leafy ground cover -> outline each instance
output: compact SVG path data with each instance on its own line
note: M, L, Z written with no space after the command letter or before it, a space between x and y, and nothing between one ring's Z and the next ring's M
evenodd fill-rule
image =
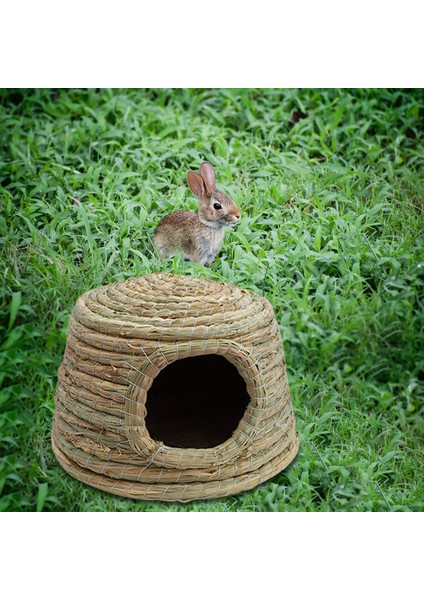
M11 511L422 511L424 502L423 419L423 293L424 265L422 232L424 96L423 90L392 90L166 89L160 90L3 90L0 94L0 384L0 510ZM161 270L220 280L259 292L271 301L280 324L301 445L299 455L290 468L250 492L223 499L186 505L137 502L116 497L85 486L65 475L56 462L49 443L58 367L64 352L68 318L77 297L89 288ZM239 228L228 233L221 253L210 269L181 260L159 261L150 242L156 223L168 210L197 207L186 185L186 170L198 167L202 160L213 162L222 188L233 196L243 213Z

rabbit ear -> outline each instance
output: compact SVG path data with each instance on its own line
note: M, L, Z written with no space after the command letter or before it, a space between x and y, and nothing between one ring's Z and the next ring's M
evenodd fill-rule
M189 170L187 177L188 184L192 192L200 198L204 198L206 191L204 182L202 177L197 173Z
M208 195L215 189L215 174L213 166L208 162L203 162L200 168L200 174L203 179Z

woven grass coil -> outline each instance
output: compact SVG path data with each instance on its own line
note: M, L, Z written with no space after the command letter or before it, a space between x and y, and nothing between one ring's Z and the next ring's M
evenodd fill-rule
M252 488L277 474L291 463L299 450L280 333L271 304L260 295L229 284L164 273L157 273L105 286L85 293L77 300L70 319L65 354L59 369L52 434L52 446L58 462L71 476L89 485L114 494L136 499L184 502L230 495ZM178 368L187 358L202 357L204 374L195 373L213 395L214 383L220 379L220 366L216 373L208 373L208 362L214 355L227 360L245 388L247 401L240 418L226 439L210 447L170 444L149 432L150 404L154 386L174 362ZM231 406L231 397L223 401L216 396L216 410L221 410L223 421ZM181 382L182 394L191 377ZM197 424L193 423L195 440ZM220 385L225 389L225 378Z

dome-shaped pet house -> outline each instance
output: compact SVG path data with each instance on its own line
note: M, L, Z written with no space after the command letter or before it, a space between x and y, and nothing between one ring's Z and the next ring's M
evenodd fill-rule
M60 464L73 477L92 486L123 496L152 500L183 501L224 496L252 488L283 470L296 456L298 445L280 334L271 304L259 295L231 285L183 276L160 273L109 285L85 293L78 299L70 319L65 355L59 371L52 436L53 449Z

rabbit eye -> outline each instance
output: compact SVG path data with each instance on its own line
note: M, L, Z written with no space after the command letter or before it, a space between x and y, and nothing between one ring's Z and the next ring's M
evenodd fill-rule
M217 203L213 203L215 204L213 205L216 210L220 210L222 208L221 204Z

